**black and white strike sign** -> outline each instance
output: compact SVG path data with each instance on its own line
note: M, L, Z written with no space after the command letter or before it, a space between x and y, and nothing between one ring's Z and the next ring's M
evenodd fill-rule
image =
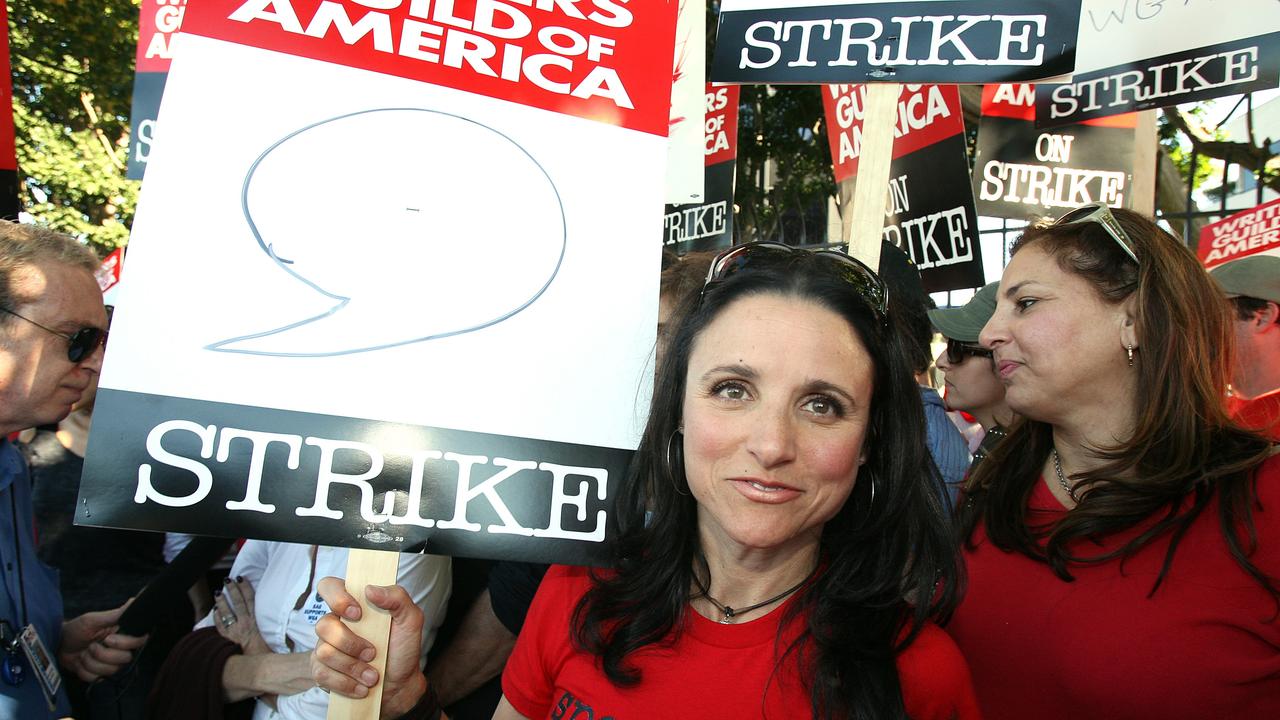
M839 83L884 81L897 82L972 83L1025 81L1070 73L1073 69L1080 0L1026 0L1015 4L993 0L918 0L906 2L795 3L778 0L723 0L721 7L710 80L721 82L758 83Z

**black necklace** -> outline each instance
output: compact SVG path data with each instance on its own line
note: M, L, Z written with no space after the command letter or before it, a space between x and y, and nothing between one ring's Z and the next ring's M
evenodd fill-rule
M735 608L725 605L713 598L695 573L694 580L695 584L703 597L713 604L723 616L718 622L722 624L732 624L735 617L739 616L774 603L794 593L810 580L816 572L816 568L795 585L775 596L759 603L743 608Z

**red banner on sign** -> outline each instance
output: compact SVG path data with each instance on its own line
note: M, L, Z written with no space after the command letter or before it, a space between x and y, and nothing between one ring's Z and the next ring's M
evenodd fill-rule
M123 254L123 248L116 248L101 262L95 273L95 277L99 285L101 292L105 293L119 282L122 268Z
M7 32L0 36L0 63L3 67L3 74L0 78L0 170L16 171L17 167L15 141L15 130L12 110L13 104L8 36ZM7 29L7 8L0 5L0 19Z
M649 3L634 12L623 0L593 0L530 4L503 0L457 0L453 2L383 1L373 10L368 3L313 0L203 0L191 7L182 30L211 38L411 79L664 136L668 131L670 76L652 72L653 58L673 57L675 1Z
M136 57L136 71L140 73L145 72L168 72L172 57L171 50L171 42L173 37L180 29L186 9L186 0L142 0L139 21L139 33Z
M705 167L736 159L738 116L740 89L739 85L723 85L708 83L706 87L706 109L705 116L706 144Z
M1266 252L1280 255L1280 198L1238 213L1204 227L1201 231L1198 247L1198 255L1207 269L1230 261L1251 255Z
M963 132L964 128L958 87L952 85L903 85L899 97L893 144L893 159L898 158ZM862 144L862 129L866 92L866 85L826 85L823 94L823 98L835 179L838 183L856 174Z

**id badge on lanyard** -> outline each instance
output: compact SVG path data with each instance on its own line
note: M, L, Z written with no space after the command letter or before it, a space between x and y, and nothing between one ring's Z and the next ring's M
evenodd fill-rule
M21 646L35 672L36 677L44 693L50 710L55 710L57 697L62 681L56 662L45 646L33 625L29 623L23 630L19 637Z
M0 660L0 677L7 685L20 686L26 679L26 672L19 656L19 648L34 672L44 695L50 711L56 710L56 700L62 681L57 665L42 641L33 625L29 624L14 637L9 622L0 622L0 642L4 656Z

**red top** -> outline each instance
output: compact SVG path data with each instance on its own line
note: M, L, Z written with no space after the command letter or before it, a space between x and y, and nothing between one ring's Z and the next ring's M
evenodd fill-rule
M1270 393L1246 401L1236 397L1229 397L1227 403L1228 412L1237 422L1246 427L1257 430L1274 441L1280 442L1280 388Z
M545 576L503 675L504 696L526 718L654 718L669 717L736 720L765 717L775 720L808 717L811 699L789 661L781 673L773 675L776 658L795 634L776 644L779 622L791 600L758 620L726 626L690 612L683 632L661 647L649 646L632 657L644 676L633 688L618 688L607 680L593 657L572 648L570 623L574 607L591 584L585 568L555 566ZM967 666L950 638L936 626L929 625L897 661L906 709L912 720L979 719Z
M976 549L966 552L969 580L966 597L948 628L970 665L984 716L994 719L1081 720L1086 718L1179 720L1280 718L1280 606L1232 560L1222 536L1216 497L1184 535L1165 580L1153 596L1148 597L1169 545L1167 537L1150 544L1127 561L1071 567L1075 582L1060 581L1045 564L994 548L980 528L975 534ZM1280 578L1280 457L1272 457L1257 472L1258 505L1252 514L1259 538L1251 561L1272 579ZM1066 512L1042 480L1034 489L1028 507L1042 514L1032 522ZM1137 533L1137 528L1079 551L1090 554L1117 546Z

